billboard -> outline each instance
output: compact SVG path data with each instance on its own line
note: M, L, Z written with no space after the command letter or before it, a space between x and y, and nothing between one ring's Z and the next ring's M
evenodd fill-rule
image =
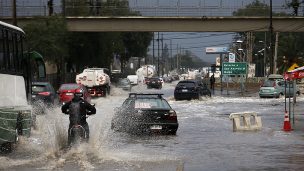
M227 53L228 51L228 47L206 47L206 54L214 54Z

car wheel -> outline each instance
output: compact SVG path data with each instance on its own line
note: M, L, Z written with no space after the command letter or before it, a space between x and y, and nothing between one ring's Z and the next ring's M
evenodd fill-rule
M177 130L172 130L170 131L169 131L165 134L170 135L176 135Z
M211 92L209 92L208 96L211 97Z
M199 93L198 98L198 100L202 100L202 97Z
M109 87L107 87L107 93L109 96L111 92L111 88Z
M103 90L103 96L106 97L107 97L107 89L105 87Z
M281 94L280 92L276 98L281 98Z

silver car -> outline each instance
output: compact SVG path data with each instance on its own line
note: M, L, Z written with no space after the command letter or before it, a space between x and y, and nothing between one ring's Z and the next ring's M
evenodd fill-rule
M270 97L279 98L283 95L285 94L285 81L279 80L266 80L261 87L259 92L259 96L262 98L265 97ZM287 82L286 87L286 96L284 97L292 97L293 95L293 91L294 91L293 87L293 83L291 82ZM296 91L295 89L296 95L300 95L300 91L298 87L296 85Z
M279 82L278 83L280 89L281 87L281 92L282 90L283 94L285 94L285 97L293 97L294 92L294 90L296 95L300 95L300 91L299 87L295 84L295 91L294 89L293 82L289 81L288 80L285 84L285 81L281 81ZM285 88L286 86L286 90Z
M122 78L120 79L119 80L117 86L117 87L122 88L122 89L127 91L131 91L132 86L130 80L126 78Z

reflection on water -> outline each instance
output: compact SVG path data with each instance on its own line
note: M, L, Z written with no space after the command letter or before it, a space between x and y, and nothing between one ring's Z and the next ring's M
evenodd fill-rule
M257 97L236 98L232 97L213 97L208 99L187 101L174 101L171 94L167 96L170 104L177 112L179 123L179 128L176 136L137 136L113 132L110 128L110 122L113 115L113 108L121 105L128 93L118 89L113 89L111 97L94 99L92 103L96 103L97 114L87 118L90 128L90 142L70 149L66 149L67 139L68 116L61 113L59 107L55 109L37 117L37 129L32 132L31 139L22 139L16 151L0 158L0 170L14 169L19 170L29 169L58 170L176 170L260 170L300 170L304 168L303 135L304 128L288 133L281 131L283 124L284 99L261 99ZM263 130L254 132L232 132L232 122L228 117L231 112L256 111L262 118ZM298 109L303 111L302 105L304 98L300 97L298 101ZM303 123L303 116L299 115L296 120L298 125ZM167 92L171 91L167 86L162 91ZM141 90L139 87L132 90ZM271 104L279 104L274 106Z

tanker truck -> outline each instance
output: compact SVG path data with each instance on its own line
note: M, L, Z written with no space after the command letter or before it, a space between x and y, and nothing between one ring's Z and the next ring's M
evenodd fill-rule
M86 68L88 69L84 69L83 72L77 75L76 76L76 83L84 85L88 90L92 97L102 97L100 96L106 97L108 93L109 94L110 94L111 82L110 83L109 69L105 68Z
M145 78L150 78L156 75L157 73L154 65L145 65L141 66L138 70L137 68L136 74L138 77L138 79L139 81L144 83Z

